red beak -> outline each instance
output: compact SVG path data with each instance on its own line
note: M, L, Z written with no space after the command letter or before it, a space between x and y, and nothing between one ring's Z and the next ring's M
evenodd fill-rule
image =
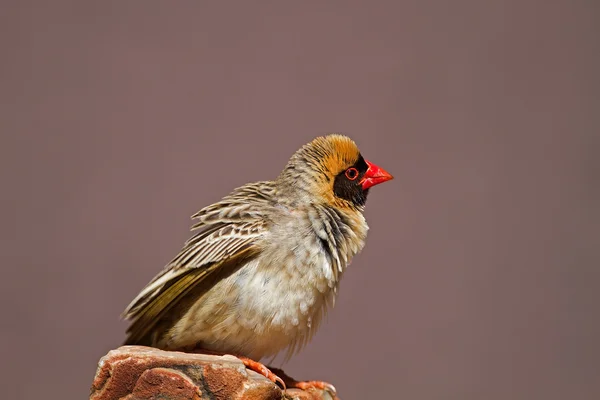
M365 161L368 166L368 168L363 178L360 182L362 185L363 191L371 187L376 185L393 179L393 176L383 169L376 165L370 162L365 160Z

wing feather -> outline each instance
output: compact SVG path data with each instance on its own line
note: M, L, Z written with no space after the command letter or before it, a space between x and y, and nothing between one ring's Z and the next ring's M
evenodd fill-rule
M260 250L259 240L268 228L268 219L264 217L265 212L272 203L273 182L257 182L237 189L219 202L204 208L192 216L199 221L192 228L196 233L186 241L181 251L140 293L128 306L122 316L133 321L127 332L129 336L126 343L133 344L145 341L159 320L191 290L216 272L225 269L233 269L258 254Z

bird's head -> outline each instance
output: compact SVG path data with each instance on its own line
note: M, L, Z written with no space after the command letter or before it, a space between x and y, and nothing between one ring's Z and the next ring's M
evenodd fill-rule
M393 178L387 171L364 159L354 141L346 136L338 134L331 134L326 136L318 137L298 150L291 158L279 178L279 182L290 191L297 192L295 196L298 200L311 202L320 201L343 208L363 209L370 188Z

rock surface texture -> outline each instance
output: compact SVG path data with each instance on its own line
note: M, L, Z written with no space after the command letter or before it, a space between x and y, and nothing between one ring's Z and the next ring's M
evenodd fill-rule
M287 399L310 400L333 400L328 392L314 389L307 390L289 389L285 392L276 385L258 373L246 369L242 362L234 356L220 356L161 351L153 348L138 346L123 346L110 352L101 359L91 389L90 400L133 400L150 399L173 400L209 400L241 399L256 400Z

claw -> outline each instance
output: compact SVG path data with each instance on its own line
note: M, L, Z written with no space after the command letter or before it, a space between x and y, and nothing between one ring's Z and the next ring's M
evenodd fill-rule
M247 368L259 373L276 384L278 384L285 392L286 388L286 385L282 379L271 371L271 370L261 363L245 357L237 356L243 363Z
M272 369L278 372L276 374L270 370L268 367L261 363L243 356L235 355L236 357L240 359L247 368L256 372L262 375L274 383L281 387L282 391L286 391L287 387L305 390L313 388L326 391L334 398L336 398L337 392L335 387L331 384L321 381L298 381L286 375L282 370L275 368ZM219 355L229 354L215 351L207 350L196 347L192 352ZM288 384L285 383L284 378L288 381ZM278 375L282 375L283 379Z
M331 384L321 381L301 381L294 383L294 387L304 390L313 388L328 391L334 399L337 394L336 388Z

